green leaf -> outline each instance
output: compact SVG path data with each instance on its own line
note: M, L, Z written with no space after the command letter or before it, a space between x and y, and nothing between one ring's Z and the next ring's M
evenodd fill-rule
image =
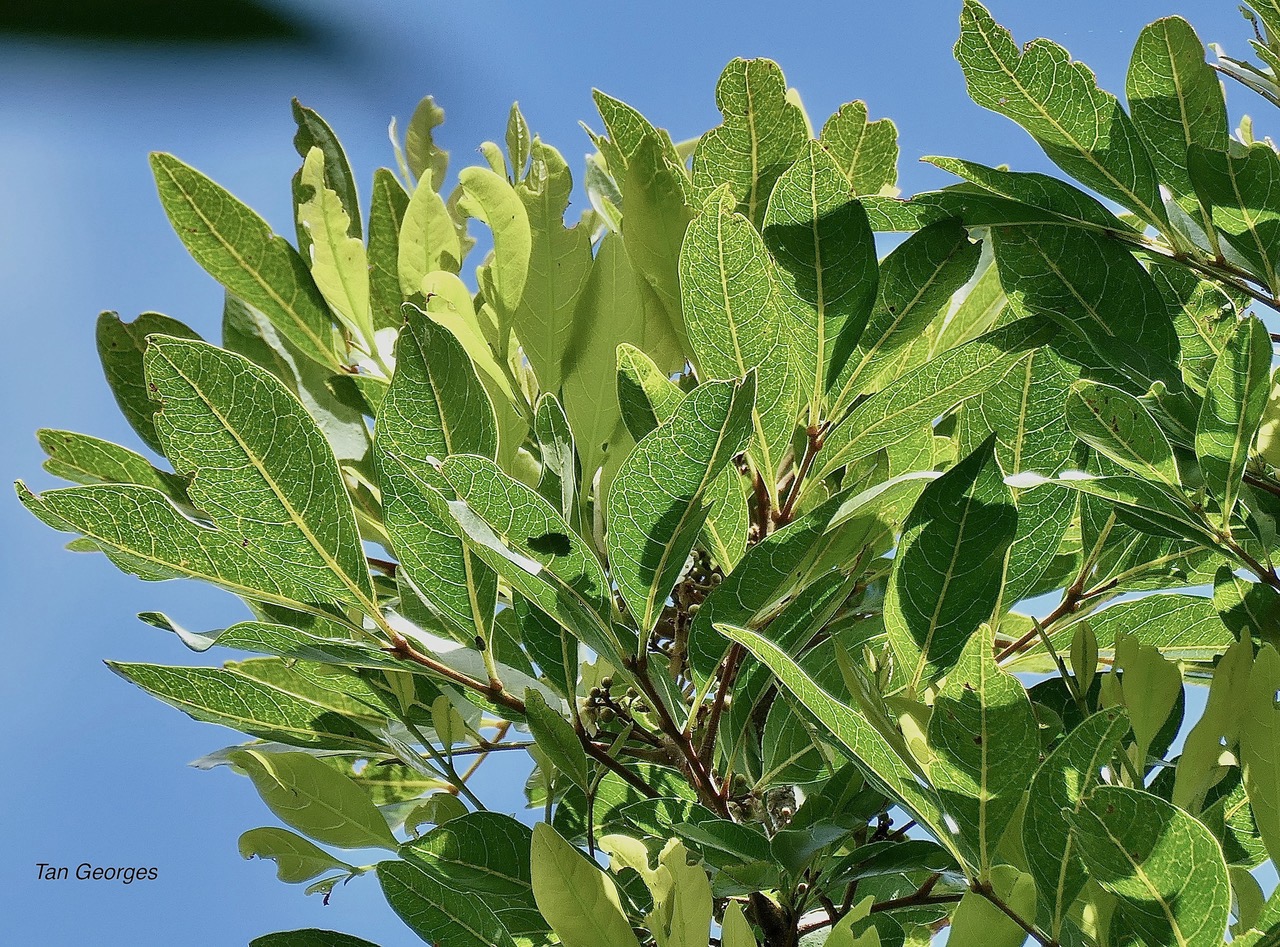
M153 418L157 405L151 398L144 375L143 360L147 337L154 334L183 338L199 339L199 335L179 321L155 312L143 312L133 323L125 323L116 312L104 312L99 315L96 326L97 349L108 384L125 419L148 447L160 454L164 450L155 432Z
M857 393L874 391L888 386L903 372L921 365L926 359L916 357L916 341L921 338L934 318L943 311L955 292L970 278L979 259L980 249L955 220L932 224L910 237L881 262L876 302L855 352L841 368L839 389L832 395L832 415L840 413Z
M769 60L735 58L723 70L716 84L716 103L724 118L723 123L703 136L693 153L693 182L704 198L720 185L729 184L739 211L756 227L760 226L774 184L797 157L809 135L803 111L788 98L785 78L777 64Z
M977 104L1011 118L1024 127L1057 165L1080 181L1139 214L1148 223L1164 229L1168 222L1159 191L1159 179L1138 132L1114 96L1099 89L1094 75L1085 65L1072 61L1066 49L1045 39L1037 39L1019 49L1008 30L996 23L978 0L966 0L961 15L961 34L954 53L964 72L970 96Z
M1014 677L1001 671L994 661L993 632L985 623L969 639L936 699L928 726L928 747L934 753L928 769L943 809L958 823L958 834L970 852L982 878L987 878L995 859L997 845L1017 810L1039 762L1040 741L1036 721L1024 688Z
M460 270L463 253L458 233L453 220L428 172L423 175L414 189L404 210L399 231L397 257L398 276L401 293L407 297L424 292L423 279L429 274L439 271L456 273Z
M209 514L218 530L243 547L262 570L282 581L302 581L322 601L367 605L372 597L372 587L350 500L332 452L315 423L280 381L241 357L200 342L152 336L145 357L146 373L160 406L154 418L158 435L177 471L194 475L187 492L195 506Z
M1068 329L1073 335L1086 341L1103 362L1130 374L1141 391L1158 379L1176 391L1180 386L1180 373L1177 367L1177 338L1165 303L1153 279L1123 245L1099 234L1074 228L1049 225L994 228L993 244L1001 282L1016 313L1043 316Z
M523 294L529 270L532 247L532 236L529 218L524 204L513 187L503 178L486 168L470 167L459 173L459 184L465 196L459 208L466 216L477 218L488 225L493 233L494 257L491 273L494 298L488 299L508 325Z
M336 870L349 874L357 871L354 867L335 858L306 839L290 831L275 827L264 827L247 831L240 836L238 845L241 856L247 859L257 857L276 861L278 880L288 883L299 883L313 879L327 871Z
M336 194L341 205L349 215L348 234L358 239L362 236L357 189L345 151L331 128L320 115L294 98L291 103L293 116L297 127L293 144L300 158L306 159L311 149L318 148L322 153L322 164L324 171L324 185Z
M977 395L1006 374L1033 349L1052 336L1054 328L1025 320L991 332L939 355L883 390L862 401L828 432L812 479L822 479L844 465L849 465L917 434L920 429Z
M434 141L434 130L444 122L445 114L443 109L437 105L432 96L426 96L417 105L406 129L404 152L409 171L415 178L419 178L428 172L437 189L443 186L448 166L449 153L439 148Z
M1187 267L1173 262L1157 262L1150 263L1149 270L1164 297L1179 337L1183 381L1197 393L1203 394L1213 367L1229 336L1236 328L1236 309L1232 301L1216 283L1199 277Z
M266 805L285 823L320 842L342 848L387 848L395 851L397 843L381 813L358 784L310 754L298 752L264 753L251 748L231 754L231 761L247 772Z
M655 624L708 512L703 504L711 486L733 457L747 446L756 392L754 372L741 382L705 382L688 395L670 420L645 437L624 462L610 490L608 506L610 528L606 537L612 576L644 641Z
M308 356L324 364L338 367L329 308L302 258L253 211L204 175L172 156L154 152L151 162L162 204L178 236L198 263L229 291L266 315L280 332Z
M889 118L869 122L867 107L863 101L853 101L842 106L825 122L818 141L832 156L857 195L876 194L895 185L897 178L897 163L899 151L896 126Z
M76 483L86 484L101 483L136 484L158 490L177 503L186 503L185 483L181 478L153 467L145 458L121 446L86 435L65 431L43 429L37 432L38 441L48 456L43 466L51 474Z
M609 621L611 610L608 580L592 550L544 499L530 488L504 474L493 461L473 455L454 455L441 467L441 473L457 493L460 502L450 504L450 511L472 551L526 599L616 666L620 666L625 651Z
M1181 489L1179 474L1169 441L1144 404L1131 395L1117 388L1085 379L1073 383L1066 400L1066 422L1077 437L1121 466L1146 479L1161 483L1176 491Z
M928 785L914 760L892 743L862 714L837 700L817 684L782 650L762 634L730 625L718 624L716 629L729 638L743 645L772 671L781 683L847 751L872 784L901 803L913 818L940 840L948 839L950 834L943 824L939 802L932 787Z
M312 278L326 301L356 336L371 344L373 334L370 313L369 267L365 247L358 234L358 208L344 206L338 193L326 186L325 154L320 147L313 147L305 157L299 180L302 190L309 195L300 202L297 211L300 225L309 237L310 267ZM356 221L357 235L351 235L352 220Z
M1084 888L1088 875L1067 816L1079 811L1090 792L1100 784L1103 769L1110 767L1128 729L1128 720L1121 709L1113 708L1093 714L1068 733L1037 769L1027 793L1027 807L1022 819L1021 836L1029 870L1041 895L1040 917L1045 930L1056 938L1060 935L1068 910Z
M279 684L257 679L236 668L166 667L158 665L108 662L108 667L126 679L199 721L218 724L268 740L275 740L295 746L385 753L385 747L361 724L310 694L300 694Z
M1195 438L1196 455L1208 489L1219 501L1224 525L1230 523L1253 441L1267 403L1273 350L1270 335L1261 320L1251 316L1239 323L1228 339L1211 372L1200 411Z
M913 693L953 667L970 636L991 617L1000 595L1005 552L1016 535L1018 516L1013 499L994 459L994 436L924 489L904 524L902 538L891 569L884 607L888 637L907 675L908 688Z
M1097 786L1086 799L1084 806L1071 816L1076 841L1091 878L1117 898L1111 936L1149 944L1177 944L1181 947L1221 947L1232 899L1226 868L1216 840L1203 825L1166 801L1142 791L1116 786Z
M1280 656L1274 647L1268 645L1261 650L1253 664L1244 698L1245 706L1240 722L1240 751L1244 783L1258 828L1272 861L1280 860L1280 712L1276 705L1276 694L1280 687Z
M408 321L399 338L395 374L379 415L375 443L383 493L385 527L406 576L420 596L470 641L477 635L488 641L496 592L496 575L468 552L456 534L443 503L453 495L435 467L454 452L497 456L498 435L491 404L465 352L451 332L408 306Z
M371 439L361 406L356 399L344 396L338 383L342 380L328 368L308 358L279 333L265 316L228 293L224 301L222 327L223 337L222 348L245 356L280 379L299 400L325 436L340 464L351 464L364 470ZM349 376L345 379L364 378L372 382L375 376Z
M1200 596L1169 593L1118 602L1088 616L1087 621L1096 636L1100 652L1105 655L1113 653L1118 633L1126 633L1144 644L1155 648L1168 658L1175 660L1206 661L1225 651L1236 640L1231 631L1220 619L1212 599Z
M573 181L565 161L557 150L535 138L533 142L529 175L516 189L528 215L532 236L528 274L519 306L514 315L515 332L543 391L555 392L560 389L563 377L562 367L573 337L574 312L587 285L592 265L590 232L584 224L565 228L564 221Z
M1080 369L1059 356L1053 349L1046 347L1036 350L996 383L967 403L959 417L957 449L964 455L972 451L991 433L996 434L995 459L1006 476L1026 470L1055 471L1078 465L1078 449L1063 415L1063 402ZM1018 532L1006 558L999 609L1004 609L1032 593L1050 565L1076 511L1075 497L1068 491L1053 487L1012 492L1018 511Z
M532 885L539 909L566 947L638 947L638 943L621 908L616 886L604 872L568 843L547 823L539 823L534 827L532 841Z
M1144 144L1162 183L1169 187L1180 205L1207 233L1213 230L1207 209L1200 208L1187 167L1189 148L1194 145L1217 151L1227 151L1228 134L1227 115L1221 84L1213 68L1205 62L1205 47L1188 21L1173 15L1153 22L1140 32L1134 48L1126 80L1126 93L1135 129Z
M1209 207L1215 227L1248 264L1254 273L1274 293L1280 292L1280 157L1267 142L1256 142L1237 155L1193 145L1189 154L1189 173L1200 201Z
M1158 649L1146 644L1126 632L1117 631L1115 638L1115 669L1123 673L1112 681L1120 680L1123 684L1117 689L1127 710L1135 739L1136 764L1145 772L1149 750L1158 737L1182 693L1182 676L1177 665L1165 660Z
M796 161L777 181L764 216L763 239L776 263L779 282L777 299L787 318L785 331L803 397L810 407L811 424L822 418L825 396L834 388L862 333L876 298L877 266L874 238L861 205L853 199L849 182L828 152L818 142L809 142Z
M691 221L680 253L680 280L685 324L700 380L741 378L755 368L758 380L751 420L755 435L751 452L766 484L773 491L782 450L790 437L796 418L794 374L791 367L783 317L778 304L768 253L759 235L745 217L728 211L727 202L714 204Z
M370 298L372 319L375 331L387 328L399 328L403 321L400 309L403 299L399 275L399 251L400 233L410 199L403 187L389 169L379 168L374 174L368 232L368 257L370 268Z
M450 947L516 947L515 941L503 923L483 900L466 895L442 884L422 868L410 861L388 860L377 864L377 872L384 894L393 909L412 930L428 943L446 944Z
M256 938L250 942L250 947L377 947L369 941L343 933L316 929L302 929L299 930L273 933Z
M525 901L532 907L530 864L531 829L509 816L484 811L468 813L441 824L425 835L400 847L401 857L435 877L437 881L471 896L480 896L501 916L500 904Z
M538 691L530 689L525 695L525 712L530 730L539 747L556 767L585 792L589 792L589 776L587 759L581 742L570 724L558 711L549 707Z

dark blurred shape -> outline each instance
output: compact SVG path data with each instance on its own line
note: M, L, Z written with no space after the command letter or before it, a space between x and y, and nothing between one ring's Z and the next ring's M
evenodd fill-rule
M14 34L53 39L112 42L229 44L257 41L298 41L311 38L311 31L305 26L254 0L0 0L0 34Z

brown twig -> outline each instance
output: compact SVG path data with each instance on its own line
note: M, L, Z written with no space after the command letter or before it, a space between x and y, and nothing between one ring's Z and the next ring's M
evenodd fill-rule
M710 709L705 730L697 753L706 767L710 765L719 727L729 691L736 677L737 670L743 656L744 650L743 646L735 642L730 648L720 668L720 678L717 690ZM729 790L727 778L721 792L722 796Z

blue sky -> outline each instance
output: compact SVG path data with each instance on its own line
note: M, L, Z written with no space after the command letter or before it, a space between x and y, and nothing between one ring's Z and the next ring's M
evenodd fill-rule
M69 428L139 446L110 398L94 352L93 321L100 309L165 312L216 338L222 292L184 252L160 211L145 159L149 150L169 150L202 169L290 234L289 178L297 166L288 101L294 95L323 114L342 136L365 192L374 167L392 162L385 126L391 114L406 119L420 96L431 92L449 113L442 140L454 153L454 169L480 159L473 149L483 139L501 140L508 107L518 98L533 129L562 150L576 171L589 145L577 122L593 120L590 91L594 85L636 106L680 140L717 124L712 87L723 64L734 55L776 58L818 124L845 100L865 99L873 117L892 117L900 128L902 188L909 192L948 183L945 175L916 161L923 154L951 154L1026 170L1051 170L1044 156L1016 126L969 103L952 53L959 0L827 3L687 2L515 4L390 0L367 4L290 0L276 5L316 21L323 38L306 46L222 48L93 47L38 43L0 34L0 192L4 194L0 262L9 363L0 377L0 439L5 475L49 487L33 432L38 426ZM10 494L0 505L5 660L0 665L0 712L12 751L0 783L0 895L7 943L241 944L269 930L318 925L360 934L387 947L418 942L386 907L372 877L337 891L329 907L275 881L270 865L241 861L234 844L241 831L275 822L248 784L227 771L199 772L186 762L235 740L234 733L194 722L113 676L103 658L193 664L197 657L133 616L157 609L192 627L218 627L242 613L230 596L189 583L145 583L120 575L101 557L65 553L64 539L27 516ZM1120 90L1133 41L1145 22L1181 12L1210 40L1244 55L1247 28L1232 3L990 0L993 13L1022 41L1048 35L1095 68L1105 88ZM36 863L156 866L159 878L144 883L36 881ZM508 812L521 807L518 773L494 760L486 798ZM1233 112L1260 110L1258 101L1232 88Z

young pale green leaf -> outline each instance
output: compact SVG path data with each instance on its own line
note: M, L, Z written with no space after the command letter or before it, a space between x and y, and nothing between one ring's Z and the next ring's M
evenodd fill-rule
M1056 938L1061 934L1068 910L1084 888L1088 875L1077 846L1068 815L1079 811L1086 797L1100 783L1103 770L1114 765L1114 758L1129 727L1122 709L1112 708L1092 715L1066 735L1037 769L1027 792L1027 807L1022 819L1021 836L1029 870L1040 894L1040 919L1044 929Z
M666 140L655 132L645 134L627 161L627 173L621 189L625 211L622 227L623 243L631 266L642 281L651 321L665 322L665 329L678 340L680 351L687 352L689 347L684 325L678 264L681 249L689 222L697 213L684 166L672 160Z
M1253 441L1261 422L1268 398L1273 350L1269 332L1259 318L1251 316L1237 324L1220 354L1209 377L1196 428L1195 443L1197 458L1207 486L1219 501L1224 525L1230 522Z
M457 228L428 172L420 178L404 210L398 237L397 256L398 277L402 294L407 297L423 292L423 279L429 274L439 271L458 273L463 255Z
M538 691L531 689L525 693L525 711L530 730L539 747L551 762L584 792L589 792L589 775L587 758L581 742L570 724L558 711L549 707Z
M318 148L322 153L322 163L324 171L324 185L335 194L348 215L348 234L358 239L362 236L357 189L346 153L332 129L324 119L313 110L304 106L295 98L292 102L292 112L297 128L293 142L299 157L306 159L313 148Z
M455 455L447 460L440 471L459 499L448 507L470 549L530 602L616 666L620 666L625 651L610 623L611 608L608 581L592 549L543 498L530 488L506 475L493 461L474 455Z
M1216 151L1227 151L1228 125L1222 86L1213 68L1205 60L1205 47L1191 25L1181 17L1173 16L1154 21L1140 32L1134 48L1126 80L1126 93L1135 129L1142 140L1162 183L1168 187L1184 210L1209 234L1214 230L1209 213L1197 200L1188 170L1188 149L1193 145Z
M357 937L343 933L316 929L301 929L301 930L278 932L256 938L250 942L250 947L378 947L373 943Z
M1182 379L1177 366L1177 338L1166 305L1150 275L1123 245L1097 233L1053 224L994 228L993 245L1001 282L1014 309L1021 314L1047 317L1086 341L1104 362L1130 374L1141 392L1159 379L1176 391Z
M240 836L238 846L241 856L247 859L260 858L276 861L278 880L288 883L299 883L311 880L326 872L335 870L350 874L356 871L354 867L335 858L307 839L285 829L274 827L264 827L247 831Z
M308 196L300 202L297 211L300 224L310 239L310 271L315 284L329 305L355 334L372 344L373 331L370 313L369 266L364 244L359 236L350 234L353 219L358 230L358 208L345 208L338 193L327 187L324 150L317 146L308 151L298 181Z
M810 135L802 109L788 98L785 78L777 64L769 60L735 58L723 69L716 86L716 103L724 118L723 123L703 136L693 152L693 183L704 198L722 184L729 185L740 212L755 226L759 228L775 182L796 159Z
M398 329L403 321L400 308L404 298L399 276L399 250L400 234L410 199L403 186L389 169L379 168L374 174L368 230L368 258L370 269L370 295L371 315L375 331L388 328ZM420 281L414 291L420 291Z
M1224 751L1232 752L1238 743L1242 712L1247 706L1249 680L1252 662L1252 644L1247 637L1229 648L1215 667L1204 712L1184 740L1182 752L1177 761L1171 802L1191 814L1200 815L1207 794L1225 774L1223 762Z
M685 324L700 380L741 378L754 368L758 374L757 389L751 418L754 432L751 454L772 494L783 448L788 441L796 421L796 388L786 327L778 302L769 255L759 235L745 217L730 210L727 202L716 201L690 223L680 254L680 280Z
M459 184L465 196L458 208L467 216L477 218L488 225L493 233L494 260L490 275L495 298L488 299L508 325L524 292L529 270L533 239L528 215L524 203L510 183L491 170L479 167L469 167L459 173Z
M991 616L1000 596L1005 553L1017 533L1018 512L994 458L994 436L924 489L904 524L902 538L891 569L884 609L889 640L905 670L910 691L918 691L954 666L971 635Z
M743 382L705 382L688 395L669 421L646 436L624 462L609 492L609 531L606 538L612 575L643 640L654 625L706 518L709 490L733 457L745 448L751 433L756 391L755 373L750 371Z
M890 119L868 121L867 105L861 101L854 101L841 106L825 123L819 137L819 142L833 158L857 195L876 194L895 185L897 178L897 163L899 152L896 127Z
M970 241L963 227L953 219L930 225L912 236L887 256L880 266L876 301L857 348L840 368L839 386L832 394L832 415L838 415L855 395L884 388L905 371L923 364L914 344L955 293L973 273L981 252L978 245Z
M147 337L154 334L182 338L199 339L200 335L179 321L158 313L144 312L132 323L125 323L116 312L100 313L96 326L97 348L106 379L121 411L130 425L147 446L158 453L163 453L163 448L156 434L153 419L157 406L151 397L146 384L143 361Z
M869 781L903 805L917 821L939 839L948 839L950 834L944 825L939 802L934 789L926 782L914 761L903 755L864 715L837 700L815 682L781 649L761 633L719 623L716 629L729 638L743 645L774 673L779 681L850 754Z
M722 925L721 943L723 947L758 947L758 943L744 914L741 907L737 901L731 901L725 910Z
M1115 639L1115 669L1121 673L1122 686L1120 690L1135 738L1137 764L1145 771L1148 751L1167 721L1182 693L1182 676L1177 665L1165 660L1158 649L1125 632L1117 631Z
M621 907L616 887L608 875L562 838L549 824L539 823L533 829L531 862L533 888L538 908L566 947L640 947Z
M1027 939L1026 930L980 893L971 890L964 893L951 918L951 927L947 942L950 947L1022 947ZM994 893L1016 916L1029 921L1035 916L1037 906L1036 887L1030 875L1018 871L1014 866L1002 864L993 869L990 884Z
M574 311L572 332L563 363L563 399L581 461L585 492L601 466L614 470L631 445L620 407L615 368L619 347L644 354L664 381L685 363L680 344L665 317L651 318L651 295L630 263L620 235L610 232L602 238L587 282ZM607 494L608 480L602 479L600 487Z
M51 474L76 483L85 484L103 483L134 484L159 490L176 503L186 503L185 481L176 475L154 468L144 457L113 443L73 432L44 429L37 432L38 441L48 456L43 466Z
M320 842L342 848L387 848L395 851L397 843L381 813L358 784L310 754L298 752L264 753L251 748L232 754L231 761L247 772L266 805L286 824Z
M534 432L540 451L542 465L537 488L540 495L559 510L566 522L574 522L576 513L578 476L575 444L567 417L559 400L552 394L542 394L535 407Z
M516 943L507 928L485 901L446 886L413 861L387 860L377 864L377 875L388 902L409 928L426 942L454 947L516 947Z
M1245 698L1245 708L1240 721L1240 752L1245 787L1258 828L1272 861L1280 861L1280 711L1276 705L1276 695L1280 688L1280 654L1269 644L1258 654L1249 677Z
M232 293L265 314L280 331L303 352L320 363L338 367L329 308L302 258L252 210L199 172L170 155L154 153L151 162L162 204L177 234L197 262Z
M1274 293L1280 293L1280 157L1267 142L1256 142L1237 155L1193 145L1189 154L1189 173L1200 201L1210 208L1213 224L1231 247L1241 255L1259 279Z
M409 173L416 179L428 172L437 189L443 186L448 167L449 153L439 148L434 141L434 130L444 123L445 111L435 103L433 97L427 95L417 105L406 129L404 149L404 155ZM395 137L393 124L392 134L393 142Z
M375 454L380 470L386 530L406 576L422 598L470 641L478 635L488 640L496 591L496 575L469 553L454 532L451 518L442 504L453 496L435 466L446 457L457 452L496 457L499 440L491 403L460 343L449 330L408 306L409 316L397 344L396 372L380 412L375 436Z
M1021 802L1039 762L1040 741L1036 721L1024 688L1013 676L1002 672L994 662L993 632L985 623L968 641L936 698L928 726L928 746L933 755L928 769L943 810L954 819L962 846L968 850L983 879L987 877L995 860L997 846Z
M777 180L762 223L764 241L776 263L779 285L777 299L787 318L784 327L803 399L809 406L811 424L822 418L825 398L839 379L861 336L876 297L877 265L874 239L863 208L852 196L850 184L830 154L817 142L809 142L793 165Z
M1070 816L1075 839L1091 878L1117 899L1110 933L1125 942L1178 945L1182 947L1221 947L1232 901L1226 867L1217 841L1201 823L1166 801L1143 791L1117 786L1098 786L1086 797L1084 805Z
M589 279L592 266L591 235L585 224L566 228L563 222L572 186L571 174L559 151L535 138L532 144L529 176L516 189L527 213L532 233L532 241L527 279L514 319L514 329L543 392L559 392L563 378L563 365L574 337L574 314Z
M1176 491L1182 489L1170 442L1143 403L1133 396L1117 388L1082 378L1073 384L1066 398L1066 421L1074 435L1124 468Z
M315 600L367 605L372 597L372 586L349 496L329 444L298 400L276 378L239 356L200 342L152 336L145 355L146 374L160 407L155 416L156 431L177 471L194 475L187 492L193 504L211 518L218 531L239 544L263 571L283 581L299 581L314 591Z
M888 387L861 402L827 433L813 479L821 479L841 468L918 434L919 430L975 396L1006 375L1031 350L1053 337L1054 327L1023 319L937 356Z
M1114 96L1098 88L1094 74L1083 64L1071 61L1068 52L1058 44L1039 38L1019 49L1008 30L996 23L978 0L966 0L961 15L961 34L954 53L965 74L970 97L981 106L1007 116L1025 128L1058 166L1085 184L1134 211L1148 223L1166 229L1169 222L1159 192L1159 179L1140 136Z

